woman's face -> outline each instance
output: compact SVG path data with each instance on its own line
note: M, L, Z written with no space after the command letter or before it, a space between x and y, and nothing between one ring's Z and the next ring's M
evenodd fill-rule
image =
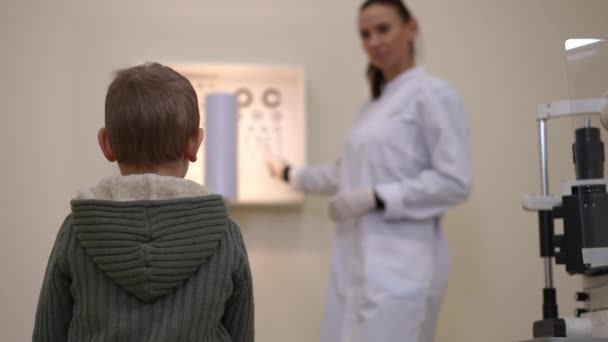
M402 71L413 64L413 59L411 47L417 34L417 25L415 19L411 18L408 22L404 22L397 9L390 5L378 4L373 4L366 8L360 13L359 22L359 29L363 47L368 56L370 63L381 70L385 73L394 73Z

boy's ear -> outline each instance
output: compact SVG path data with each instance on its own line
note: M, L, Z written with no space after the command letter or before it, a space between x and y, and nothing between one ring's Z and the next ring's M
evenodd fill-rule
M116 158L114 154L110 145L109 139L107 131L105 127L104 127L99 130L98 135L98 142L102 152L108 161L112 162L116 161Z
M197 158L197 154L200 147L204 138L204 131L201 127L189 138L186 150L185 157L191 162L196 162Z

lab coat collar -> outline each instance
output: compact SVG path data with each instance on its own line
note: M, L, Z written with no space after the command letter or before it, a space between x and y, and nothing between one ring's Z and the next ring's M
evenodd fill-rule
M395 78L386 84L383 90L383 93L390 93L396 89L400 88L401 85L426 73L426 69L422 65L417 65L413 67L404 71L399 75Z

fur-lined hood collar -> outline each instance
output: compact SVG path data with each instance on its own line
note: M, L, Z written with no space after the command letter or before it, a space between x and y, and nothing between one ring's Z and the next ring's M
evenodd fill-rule
M108 177L102 180L95 186L78 192L74 199L78 200L91 199L117 201L150 200L161 200L192 197L204 196L209 194L205 187L195 182L185 179L167 176L161 176L154 174L143 174L141 175L117 176Z

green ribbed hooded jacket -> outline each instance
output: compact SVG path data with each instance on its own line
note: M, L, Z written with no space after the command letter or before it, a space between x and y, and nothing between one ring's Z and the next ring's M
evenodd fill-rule
M33 335L34 342L106 342L199 341L218 342L254 340L252 283L245 246L238 226L230 218L220 195L205 195L195 197L148 200L117 201L111 200L85 199L72 201L72 211L61 227L50 256L39 299Z

